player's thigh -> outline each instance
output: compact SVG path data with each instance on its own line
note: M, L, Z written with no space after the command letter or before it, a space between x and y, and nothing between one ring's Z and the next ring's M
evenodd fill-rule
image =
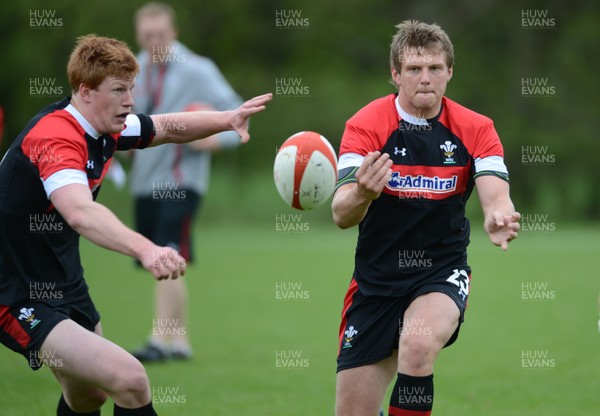
M336 416L352 416L377 415L381 407L387 388L397 373L397 352L394 352L391 356L383 360L370 364L358 367L350 368L339 371L336 378Z
M336 391L336 415L377 415L387 388L397 372L397 350L399 331L399 322L404 310L405 301L401 298L395 298L363 295L353 278L345 298L341 324L339 330L339 344Z
M63 392L68 398L70 404L76 404L77 399L86 400L97 400L103 402L106 398L106 393L91 383L82 382L79 378L60 370L58 367L50 367L53 374L61 386ZM94 333L102 337L102 331L101 324L97 323Z
M96 334L99 336L103 337L103 332L102 327L100 322L98 322L95 327L94 332Z
M143 366L132 356L123 349L115 344L94 333L87 330L71 320L63 320L55 326L46 338L40 349L41 356L52 356L60 365L55 365L54 372L59 381L65 380L76 379L81 383L94 385L110 393L119 389L135 380L136 386L148 382Z
M400 350L404 342L416 342L437 351L441 350L451 338L457 329L460 321L461 312L455 301L451 297L444 293L438 292L429 292L416 297L409 305L405 311L402 323L402 329L400 333Z

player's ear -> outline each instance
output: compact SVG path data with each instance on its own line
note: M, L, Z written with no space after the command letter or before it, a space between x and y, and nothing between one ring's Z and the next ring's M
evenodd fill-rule
M77 92L78 94L84 102L90 102L91 98L91 88L82 83L78 86Z
M392 79L397 86L401 85L400 84L400 75L394 67L391 68L391 73Z
M448 77L447 81L450 81L452 77L453 73L453 67L449 67L448 70Z

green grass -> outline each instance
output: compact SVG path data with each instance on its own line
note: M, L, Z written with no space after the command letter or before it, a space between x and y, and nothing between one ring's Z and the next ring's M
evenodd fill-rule
M301 220L308 223L308 231L293 233L277 232L274 220L252 226L202 220L196 232L196 252L199 261L186 276L191 296L191 321L188 328L196 352L193 362L147 366L154 387L176 389L184 405L155 405L160 415L333 415L338 324L341 304L351 273L356 230L338 231L332 224L314 220L311 213L304 213ZM600 404L598 381L600 335L597 329L598 265L598 227L558 229L550 234L525 234L505 253L489 244L476 224L470 249L473 278L466 320L457 343L440 354L435 371L436 392L434 415L457 415L514 416L536 414L563 416L567 414L596 415ZM105 336L128 349L136 347L148 336L152 321L152 280L147 273L134 269L131 260L82 241L83 260L93 299L101 313ZM27 368L25 360L5 348L0 348L0 416L53 415L60 390L47 369L34 373ZM545 301L522 301L522 283L543 282L556 298ZM308 300L276 300L276 283L301 283L301 291L308 291ZM547 352L554 365L535 369L522 368L521 355L523 351ZM277 351L299 351L306 365L302 368L276 368ZM107 403L103 414L113 414Z

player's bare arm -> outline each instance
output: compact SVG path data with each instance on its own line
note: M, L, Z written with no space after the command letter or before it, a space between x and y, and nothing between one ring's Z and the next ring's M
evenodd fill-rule
M216 152L220 150L221 146L218 134L206 137L201 140L197 140L190 142L185 145L190 150L194 152ZM192 104L191 107L185 110L190 111L219 111L212 106L208 104Z
M509 194L509 183L495 176L479 176L475 181L480 201L484 215L484 229L493 244L500 247L504 250L508 250L508 243L517 238L520 227L519 221L521 217L520 213L516 212Z
M212 152L218 152L221 148L218 135L213 135L205 138L201 140L197 140L187 143L186 146L191 150L195 152L205 151Z
M206 137L201 140L197 140L190 142L185 145L190 150L194 152L217 152L221 148L218 134ZM219 111L212 106L207 104L201 105L195 105L196 108L191 109L188 111Z
M334 222L342 229L348 228L360 223L364 217L372 201L378 198L392 173L391 167L392 163L387 153L382 154L378 151L368 153L356 173L357 182L344 185L338 189L333 198L332 207Z
M155 126L156 134L151 146L155 146L165 143L186 143L207 137L223 131L234 130L241 138L241 142L246 143L250 137L248 130L249 118L253 115L264 110L267 104L272 98L272 94L268 93L253 98L245 102L235 110L225 111L198 111L164 114L151 116Z
M70 184L53 191L50 197L51 202L69 225L82 236L100 246L135 258L159 280L171 278L176 278L185 273L185 261L174 249L167 247L159 247L143 236L125 226L109 209L93 200L91 192L87 186L79 184Z

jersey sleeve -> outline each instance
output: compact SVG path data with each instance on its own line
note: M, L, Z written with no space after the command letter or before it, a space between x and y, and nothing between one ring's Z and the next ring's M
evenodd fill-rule
M142 149L148 147L153 141L155 134L155 130L153 121L148 115L142 114L131 114L126 117L125 128L120 134L117 140L117 151L123 151L133 149Z
M36 167L38 171L48 198L53 191L67 185L74 184L88 185L87 175L85 170L87 155L87 151L85 143L75 135L65 134L65 137L36 137L28 138L23 142L22 147L23 153L28 156L32 165Z
M85 186L89 185L88 179L86 173L77 169L62 169L49 176L46 180L43 180L44 189L49 200L51 193L62 187L73 184L80 184Z
M503 148L498 135L490 119L480 130L476 140L473 156L475 163L475 171L474 178L487 175L496 176L504 180L508 181L509 177L507 168L504 162L504 157Z
M379 150L380 146L374 131L367 128L362 127L360 121L355 116L347 122L340 146L340 154L338 164L338 179L335 190L346 184L356 182L355 174L362 163L366 155L370 152Z
M357 155L363 158L370 152L380 150L380 145L375 131L371 128L364 126L365 122L361 123L360 119L351 118L346 124L346 127L341 141L340 150L340 158L345 154L352 154ZM360 163L356 166L359 166L362 161L355 157L352 163Z

